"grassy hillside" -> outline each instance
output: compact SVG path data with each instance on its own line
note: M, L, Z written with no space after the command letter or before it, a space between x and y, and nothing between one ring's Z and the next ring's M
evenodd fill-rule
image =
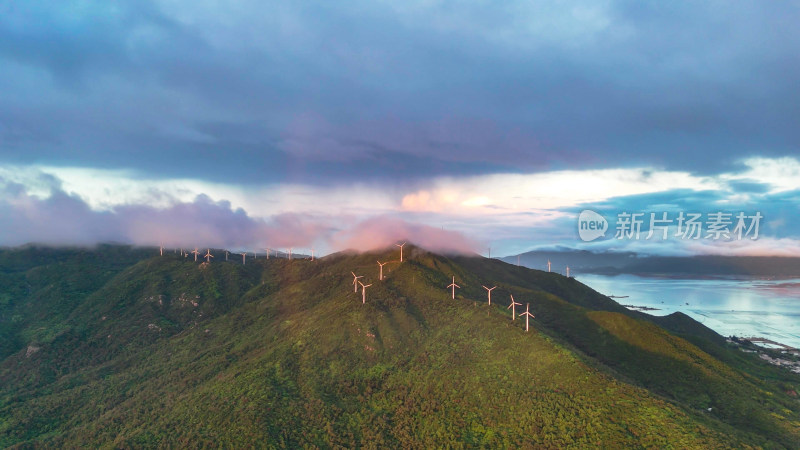
M0 306L0 331L11 338L0 363L0 446L146 446L267 444L273 447L326 446L479 446L608 447L637 446L727 448L733 446L796 447L800 440L800 404L785 391L800 388L800 380L730 348L711 331L678 317L658 322L626 309L572 279L482 258L444 257L406 246L407 262L394 261L384 267L385 280L379 281L376 261L398 256L392 251L363 254L335 254L317 261L279 259L198 264L173 255L145 256L142 250L117 248L116 267L93 251L56 251L43 257L21 258L16 250L0 253L1 290L10 300ZM510 292L536 315L527 334L522 320L512 321L507 305ZM353 290L351 270L365 276L367 303ZM454 275L461 288L453 301L445 287ZM498 285L489 307L481 284ZM83 269L56 269L80 263ZM2 261L36 261L9 265Z

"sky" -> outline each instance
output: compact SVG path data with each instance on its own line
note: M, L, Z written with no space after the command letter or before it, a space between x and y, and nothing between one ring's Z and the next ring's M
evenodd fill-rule
M365 249L407 239L431 248L499 255L556 247L663 254L800 255L800 215L800 48L800 4L780 1L705 2L609 1L540 2L352 1L348 2L180 1L52 2L0 0L0 244L88 245L99 242L240 249L315 248L324 253L346 248ZM621 213L665 214L676 219L680 213L761 215L758 239L680 239L674 222L666 240L614 238ZM609 233L589 243L579 239L577 217L588 208L609 220Z

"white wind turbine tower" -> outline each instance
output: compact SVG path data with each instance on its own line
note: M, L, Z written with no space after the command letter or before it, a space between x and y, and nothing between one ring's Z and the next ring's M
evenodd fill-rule
M404 244L394 244L400 248L400 262L404 261L403 260L403 246L406 245L406 242L402 243Z
M311 250L311 261L314 261L315 260L314 255L314 247L312 247Z
M551 262L552 261L548 260L547 264L548 270L546 271L551 272Z
M569 278L570 276L570 270L569 266L566 266L566 277Z
M160 256L163 256L163 244L160 244Z
M242 253L243 265L247 264L246 263L246 252L244 252Z
M362 287L362 304L365 304L365 294L366 288L371 286L373 284L365 285L359 281L358 282Z
M265 248L266 252L266 259L269 260L270 252L270 248Z
M291 260L292 258L292 249L290 246L288 253L288 259Z
M447 287L452 289L452 299L454 299L455 288L459 288L461 287L456 284L455 285L454 275L453 278L453 282L449 285Z
M497 288L497 286L490 288L487 287L482 285L483 288L487 290L488 296L488 304L491 305L491 291Z
M535 318L535 316L529 312L529 304L530 303L526 304L526 312L519 315L522 316L526 316L526 332L530 331L529 330L529 319L531 318Z
M379 280L381 280L383 279L382 274L382 269L384 265L388 264L388 261L383 263L382 263L379 261L377 261L377 263L379 266L380 267Z
M210 255L210 249L207 249L207 254L203 257L206 258L207 262L210 263L210 259L214 257L211 253Z
M229 253L226 249L225 254L225 260L228 261L228 257Z
M194 254L194 259L195 263L197 261L197 257L199 253L196 247L195 249L192 253Z
M511 299L511 303L508 307L507 309L512 309L512 321L516 320L515 319L515 307L516 305L520 305L521 307L521 303L515 302L514 297L513 299L513 294L510 294Z
M351 271L351 273L354 277L353 283L354 287L354 293L358 292L357 291L358 283L357 285L358 281L359 278L363 278L363 276L359 276L355 275L355 273Z

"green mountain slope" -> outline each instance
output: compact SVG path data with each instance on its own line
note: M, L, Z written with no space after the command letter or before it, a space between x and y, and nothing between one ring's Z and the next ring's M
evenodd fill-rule
M118 253L115 267L97 251L57 251L26 265L2 263L21 259L16 249L0 253L1 291L10 299L0 306L0 329L11 341L0 364L0 445L85 446L267 445L272 447L323 446L542 446L546 447L635 446L727 448L733 446L796 447L800 440L800 403L786 392L800 387L799 379L732 348L711 331L685 317L655 318L629 311L574 280L478 257L444 257L406 246L407 262L393 261L384 267L385 280L379 281L376 261L397 257L392 251L363 254L336 254L316 261L275 259L198 264L171 254L145 258L142 250L111 247ZM509 292L536 314L529 333L507 308ZM353 290L351 270L365 276L367 304ZM498 285L489 307L481 284ZM454 276L460 287L454 301L445 287ZM58 263L67 266L81 262L82 270L54 270Z

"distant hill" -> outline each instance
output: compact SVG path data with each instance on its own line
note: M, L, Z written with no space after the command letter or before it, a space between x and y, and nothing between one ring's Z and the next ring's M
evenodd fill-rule
M641 255L631 252L616 253L612 252L598 253L566 249L562 251L537 251L527 252L519 255L520 264L532 268L546 270L548 259L552 264L552 272L564 273L567 264L574 273L621 274L629 274L697 277L716 276L800 277L800 257L771 257L703 255L682 257L650 256ZM516 265L517 255L500 258L506 262Z
M530 268L547 271L547 261L551 261L551 271L563 274L567 265L573 270L581 272L598 271L596 270L614 271L633 265L640 258L638 254L631 252L616 252L598 253L582 250L576 250L565 248L560 250L526 252L519 255L513 255L500 258L501 260L514 265L519 261L520 265Z
M800 378L741 351L714 332L681 313L657 318L631 311L573 279L480 257L437 255L408 244L402 264L394 249L358 254L334 254L317 260L276 258L203 264L169 253L158 257L158 250L108 246L92 250L31 248L0 251L0 331L4 340L0 362L0 447L175 447L179 446L358 447L630 447L725 448L749 446L796 449L800 441L800 405L793 393L800 389ZM511 321L510 294L536 315L526 333L522 318ZM353 289L351 270L365 278L366 304ZM377 260L394 260L384 267L385 280L378 280ZM454 300L446 288L454 276L459 287ZM490 307L483 285L495 286Z

